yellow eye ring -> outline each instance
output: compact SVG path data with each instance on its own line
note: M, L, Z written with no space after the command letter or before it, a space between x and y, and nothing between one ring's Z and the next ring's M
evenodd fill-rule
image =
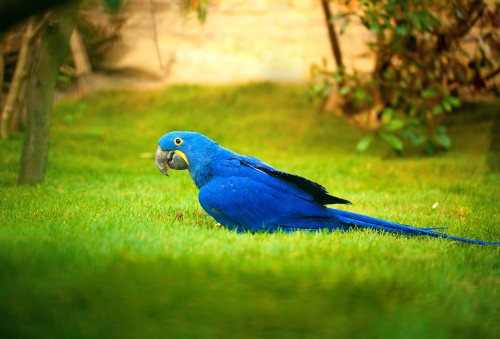
M178 146L182 145L183 141L184 140L178 137L177 136L174 140L174 144L177 146Z

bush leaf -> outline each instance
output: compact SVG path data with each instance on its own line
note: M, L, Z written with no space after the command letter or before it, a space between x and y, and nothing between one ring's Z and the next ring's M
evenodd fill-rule
M339 91L339 92L341 96L345 96L350 92L352 88L349 86L342 86Z
M373 134L369 134L361 139L358 143L356 147L359 152L364 152L371 144L374 138L374 136Z
M399 151L402 151L403 149L403 143L396 135L387 133L380 133L380 137L386 142L390 145L395 149Z
M438 91L434 88L427 88L422 91L422 97L427 99L436 98L438 95Z
M399 119L393 119L384 125L384 129L388 131L394 131L399 130L405 126L405 122L403 120Z
M436 137L436 142L440 145L446 149L449 149L451 146L452 145L451 140L446 134L437 134Z

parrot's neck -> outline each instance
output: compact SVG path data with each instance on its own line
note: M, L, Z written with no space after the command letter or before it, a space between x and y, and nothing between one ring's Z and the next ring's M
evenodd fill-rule
M192 179L196 186L200 189L207 183L212 179L212 175L209 170L206 169L208 168L192 168L192 166L189 170Z
M211 181L214 176L220 175L220 164L228 163L229 159L233 159L239 155L225 148L215 144L216 147L211 148L210 151L205 150L204 154L198 154L195 161L190 162L189 172L193 181L199 189Z
M214 144L203 148L203 152L199 152L193 156L187 157L190 159L189 170L191 177L193 181L199 189L205 185L206 183L210 182L213 176L212 163L219 157L221 153L224 149L216 144Z

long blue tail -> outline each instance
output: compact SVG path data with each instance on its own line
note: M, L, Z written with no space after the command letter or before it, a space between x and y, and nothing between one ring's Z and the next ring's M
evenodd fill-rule
M418 228L379 219L355 213L329 208L335 216L342 224L349 225L353 224L357 226L383 230L388 232L409 235L428 236L439 237L469 243L485 245L500 245L500 242L489 242L480 240L476 240L452 236L443 233L435 232L435 230L440 228Z

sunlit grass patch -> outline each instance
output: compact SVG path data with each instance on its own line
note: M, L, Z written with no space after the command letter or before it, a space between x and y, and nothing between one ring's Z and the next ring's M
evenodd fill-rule
M152 158L159 136L173 129L194 130L207 134L225 146L239 152L256 156L275 167L304 176L322 184L333 194L353 201L348 210L423 227L448 226L449 234L487 240L500 240L500 217L497 200L500 195L500 175L486 166L491 124L487 121L453 125L450 131L456 147L443 156L428 158L417 156L396 157L380 142L366 154L356 153L355 145L362 133L331 115L319 115L303 94L301 87L258 84L236 87L213 87L179 86L151 92L109 92L96 94L79 103L69 99L57 105L54 113L50 156L46 180L41 186L15 186L22 136L0 143L0 337L95 338L202 337L326 337L435 338L468 337L494 338L498 333L498 311L500 267L499 246L475 246L441 239L398 236L369 230L284 234L237 234L223 228L202 211L197 201L197 190L186 172L171 172L167 179L158 172Z

